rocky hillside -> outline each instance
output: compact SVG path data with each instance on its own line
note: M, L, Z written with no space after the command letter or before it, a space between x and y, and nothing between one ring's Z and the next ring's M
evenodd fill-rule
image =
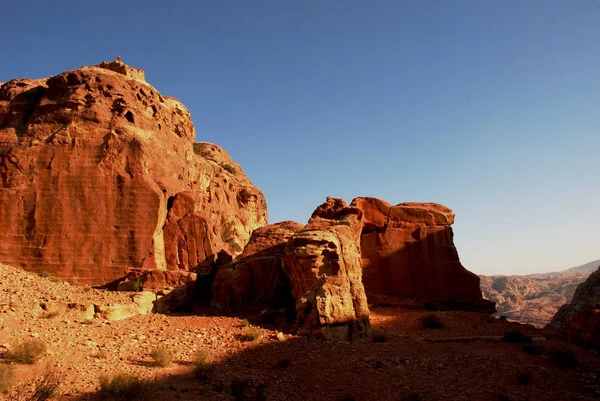
M518 275L508 276L481 276L480 287L484 297L496 303L498 315L503 315L512 320L530 324L541 327L549 322L561 306L571 301L578 285L585 281L588 277L600 264L600 260L559 272L542 273L523 276Z
M598 270L591 274L585 282L579 285L570 303L562 306L552 320L545 328L556 331L564 335L571 341L583 343L585 345L595 347L600 347L600 267Z

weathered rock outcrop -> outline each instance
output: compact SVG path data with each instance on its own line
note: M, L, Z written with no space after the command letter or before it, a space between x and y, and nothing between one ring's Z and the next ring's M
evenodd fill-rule
M449 208L435 203L403 203L393 206L384 201L374 198L359 198L353 200L350 206L360 209L363 213L364 225L361 237L361 247L364 285L368 294L377 293L405 297L420 298L435 302L442 308L474 309L489 312L494 312L494 305L482 299L478 276L466 270L461 264L454 244L451 225L454 221L454 215Z
M144 80L143 72L117 61L71 71L46 79L16 79L0 85L0 261L40 272L46 271L72 282L91 284L104 284L125 276L130 269L194 271L213 262L219 250L235 256L241 252L253 230L267 223L266 203L262 194L222 149L210 143L194 143L195 132L188 110L177 100L163 96Z
M367 300L363 285L360 252L360 235L362 228L362 212L354 207L346 207L346 203L341 199L328 198L327 202L317 208L306 226L290 238L285 249L285 257L283 267L289 281L293 298L296 300L297 320L301 333L319 336L329 339L350 340L358 337L370 335L371 330Z
M286 221L266 226L254 231L242 254L232 262L219 267L212 285L212 295L211 304L221 309L232 310L255 307L284 308L294 305L289 282L283 268L283 259L286 243L294 234L302 229L304 225L291 221Z
M556 331L564 335L571 341L581 343L589 346L600 347L600 266L597 271L590 275L586 281L579 285L570 304L563 305L556 314L552 320L546 327L546 329Z

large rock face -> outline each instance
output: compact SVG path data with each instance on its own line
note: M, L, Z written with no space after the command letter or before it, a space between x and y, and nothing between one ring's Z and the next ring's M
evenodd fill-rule
M348 207L342 199L328 198L326 203L318 207L305 227L290 238L285 249L284 269L290 283L292 295L296 301L297 321L302 333L320 336L328 339L351 340L356 337L367 336L371 333L367 300L363 284L360 253L360 235L362 228L362 213L358 208Z
M294 304L288 279L283 269L283 259L285 247L289 239L297 232L304 228L302 224L291 221L286 221L266 226L254 231L242 254L232 262L219 267L212 285L212 295L211 304L219 309L230 310L236 310L255 307L284 308Z
M600 266L597 271L590 275L586 281L579 285L570 304L563 305L558 311L552 320L545 328L556 331L566 336L570 341L582 343L589 346L600 347Z
M122 277L132 268L193 271L222 251L235 255L241 252L253 230L267 223L266 203L262 194L244 174L241 168L217 145L195 142L195 131L188 111L179 101L162 95L144 80L143 72L116 61L71 71L46 79L15 79L0 86L0 247L0 261L37 271L46 271L73 282L89 284L104 284Z
M440 301L450 308L482 309L488 311L493 311L493 304L483 300L479 286L479 277L465 269L461 264L454 244L451 225L454 221L454 215L449 208L435 203L403 203L393 206L384 201L374 198L356 198L350 205L363 211L364 223L361 238L361 247L364 285L367 292Z

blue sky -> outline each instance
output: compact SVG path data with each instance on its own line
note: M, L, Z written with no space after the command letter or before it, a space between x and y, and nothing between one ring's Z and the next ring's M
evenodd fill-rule
M267 198L270 223L288 219L304 222L327 195L351 199L357 196L376 196L394 204L406 201L433 201L447 205L456 212L455 238L464 266L477 273L526 273L566 268L600 258L600 151L600 1L399 1L290 0L138 1L28 1L2 1L0 82L17 77L42 77L121 56L126 63L146 71L147 80L164 94L180 99L190 110L200 140L222 145L242 167Z

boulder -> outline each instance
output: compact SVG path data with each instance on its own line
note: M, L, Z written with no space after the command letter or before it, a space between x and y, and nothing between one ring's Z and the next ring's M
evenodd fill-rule
M571 303L561 306L551 322L544 328L555 331L567 337L570 341L593 347L600 347L600 267L596 271L589 276L587 280L578 286L572 299Z
M266 203L263 195L224 150L211 143L194 143L196 135L188 110L176 99L164 96L144 80L144 72L118 61L85 67L45 79L16 79L0 85L0 226L0 261L38 272L46 271L70 282L88 285L102 285L122 278L132 269L183 271L195 271L216 262L216 255L221 251L234 256L241 252L253 231L267 223Z
M479 277L465 269L460 262L457 250L453 242L453 232L451 226L454 221L454 214L448 207L433 203L420 203L408 202L392 206L387 202L374 198L359 197L353 200L350 206L359 209L363 215L363 226L360 246L363 270L363 283L368 294L381 294L412 298L419 298L429 303L435 303L439 309L469 309L494 312L494 304L483 300L479 285Z
M326 202L317 208L306 226L290 238L285 248L283 268L289 280L292 296L296 300L297 322L300 329L299 334L323 337L327 339L348 340L371 335L371 330L367 300L362 281L362 275L360 249L360 236L362 228L362 212L354 207L347 207L343 199L327 198Z
M291 221L278 222L255 230L244 250L233 262L219 266L212 287L212 294L211 305L223 310L237 310L245 308L272 308L277 309L286 308L293 304L289 282L283 270L283 259L286 243L294 234L303 228L302 224Z

